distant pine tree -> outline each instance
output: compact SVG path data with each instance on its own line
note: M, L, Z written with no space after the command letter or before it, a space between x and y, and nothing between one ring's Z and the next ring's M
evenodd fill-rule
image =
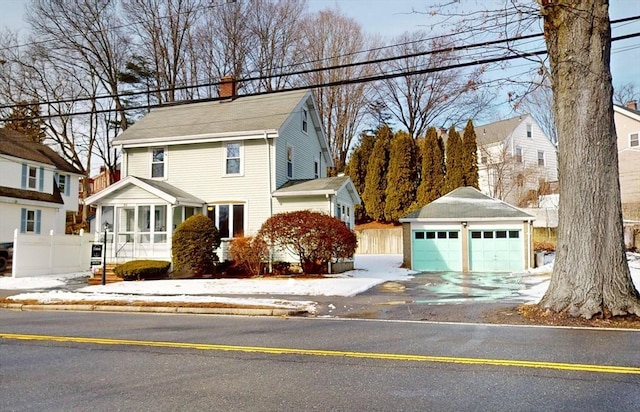
M445 183L443 192L445 194L459 187L464 186L462 155L462 142L459 133L455 130L455 126L452 125L449 130L446 148L446 168Z
M416 146L413 138L406 132L401 131L396 134L391 143L389 166L387 173L386 199L384 211L385 220L390 221L396 221L407 213L415 201L416 191L416 183L418 175L416 161Z
M422 155L421 172L421 181L417 190L415 210L429 203L443 195L444 184L445 180L445 166L444 145L442 140L438 135L435 127L428 127L425 139L420 139L422 142L421 151Z
M477 144L475 131L471 118L467 123L463 133L462 148L462 156L463 172L464 186L471 186L479 190L479 176L478 169Z
M386 220L384 215L387 181L387 171L389 160L389 153L391 140L393 136L392 130L384 124L376 133L375 143L368 161L367 170L365 181L365 189L362 194L362 198L367 215L374 220L381 221Z
M354 149L350 157L346 170L358 192L361 196L364 193L366 185L366 178L369 159L375 143L375 136L369 134L363 133L358 144ZM363 205L355 205L355 218L357 223L365 222L371 219L366 213Z
M27 136L32 140L38 143L42 143L46 137L43 120L39 118L40 114L40 109L37 103L31 104L23 101L14 106L13 110L4 121L5 127L21 133Z

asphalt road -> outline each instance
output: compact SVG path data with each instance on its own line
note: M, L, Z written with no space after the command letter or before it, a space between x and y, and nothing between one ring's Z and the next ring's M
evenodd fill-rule
M363 411L515 410L612 411L635 410L640 404L640 331L564 329L560 328L450 324L310 318L257 318L218 316L45 312L15 312L0 310L0 411L145 411L304 411L308 410Z

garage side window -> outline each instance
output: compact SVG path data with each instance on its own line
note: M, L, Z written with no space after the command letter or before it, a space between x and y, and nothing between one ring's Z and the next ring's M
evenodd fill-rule
M509 238L519 238L519 231L509 231Z
M472 231L471 233L471 237L474 239L480 239L482 236L482 232L478 231Z
M414 236L416 240L417 239L424 239L425 237L425 233L423 232L415 232Z
M449 238L452 239L457 239L458 237L458 232L452 231L453 232L449 232Z
M426 232L426 238L429 239L435 239L436 233L434 232Z

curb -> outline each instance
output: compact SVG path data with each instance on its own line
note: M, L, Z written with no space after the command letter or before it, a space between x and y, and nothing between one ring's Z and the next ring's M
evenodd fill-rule
M54 310L77 311L114 312L127 313L125 312L140 313L160 313L226 315L257 316L297 316L309 313L303 310L278 308L215 308L193 307L176 307L154 306L121 306L85 304L57 304L53 305L37 304L3 303L0 308L17 311L45 311Z

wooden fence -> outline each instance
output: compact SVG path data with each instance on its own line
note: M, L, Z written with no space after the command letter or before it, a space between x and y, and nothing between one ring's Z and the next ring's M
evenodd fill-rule
M355 254L403 254L403 243L402 226L392 228L386 229L372 229L356 230L356 234L358 241L358 247Z

